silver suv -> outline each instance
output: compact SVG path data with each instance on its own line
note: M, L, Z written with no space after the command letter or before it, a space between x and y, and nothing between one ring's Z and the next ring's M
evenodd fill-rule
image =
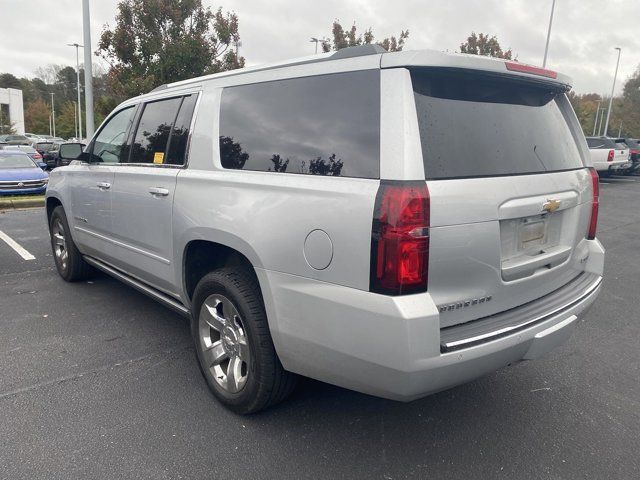
M238 413L256 412L281 400L292 390L297 374L374 395L406 402L465 382L519 360L536 358L564 341L600 291L605 251L595 237L598 207L598 176L587 165L589 150L566 95L570 79L552 71L501 60L429 51L385 53L372 45L265 67L250 68L174 83L123 103L107 118L83 152L79 145L62 145L60 156L76 160L52 172L45 197L56 267L66 281L82 280L96 267L190 317L195 349L204 377L216 398Z

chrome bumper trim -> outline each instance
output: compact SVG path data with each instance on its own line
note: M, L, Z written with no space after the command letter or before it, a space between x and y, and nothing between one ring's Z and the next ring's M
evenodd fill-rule
M591 295L601 286L602 280L602 276L597 276L597 278L583 289L579 296L564 304L542 314L518 323L484 333L472 336L454 340L441 342L441 352L445 353L469 347L496 339L526 328L533 326L538 323L545 321L580 303L586 299ZM441 330L441 336L444 331L453 331L457 328L463 327L471 323L476 324L492 317L496 317L504 314L508 312L502 312L492 316L474 320L465 324L452 326ZM536 302L543 300L545 297L533 301Z

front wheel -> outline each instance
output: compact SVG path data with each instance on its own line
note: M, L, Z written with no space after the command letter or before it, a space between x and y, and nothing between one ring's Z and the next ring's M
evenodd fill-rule
M237 413L244 414L254 413L282 401L292 391L295 384L295 375L284 370L277 356L271 337L258 283L252 273L240 269L224 268L205 275L195 289L192 313L192 333L201 371L211 391L221 403Z
M90 266L85 262L72 239L69 226L63 206L58 206L53 211L50 218L49 228L52 250L57 270L60 276L66 281L71 282L83 280L89 277L92 271Z

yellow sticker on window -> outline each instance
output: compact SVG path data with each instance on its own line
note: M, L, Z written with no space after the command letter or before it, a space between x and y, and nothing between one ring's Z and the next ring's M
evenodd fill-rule
M156 164L162 164L164 159L164 152L155 152L154 154L153 163Z

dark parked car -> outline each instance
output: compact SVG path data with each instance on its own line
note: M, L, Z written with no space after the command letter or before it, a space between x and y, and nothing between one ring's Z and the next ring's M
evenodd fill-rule
M54 143L51 149L43 153L43 160L46 164L48 168L54 168L67 165L70 163L70 160L66 158L61 158L59 154L61 146L77 142L67 142L63 143ZM84 147L84 145L81 146Z
M29 138L23 135L15 135L9 134L11 135L6 135L2 138L0 138L3 141L10 145L30 145L31 141Z
M640 173L640 139L624 138L626 139L622 139L629 149L630 157L632 164L625 173L630 174Z

